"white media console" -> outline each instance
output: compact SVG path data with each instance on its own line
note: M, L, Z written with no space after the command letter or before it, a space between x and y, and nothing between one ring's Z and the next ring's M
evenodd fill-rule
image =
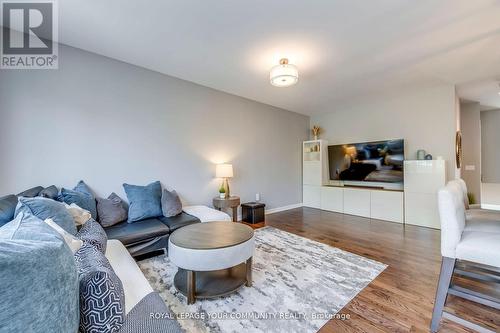
M329 184L328 167L327 140L313 140L303 142L303 206L335 212L400 223L436 228L440 228L437 204L437 190L446 184L445 160L404 160L404 190L392 190L363 187L333 186Z

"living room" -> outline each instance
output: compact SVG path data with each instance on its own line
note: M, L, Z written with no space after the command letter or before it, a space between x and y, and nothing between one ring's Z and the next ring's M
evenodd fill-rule
M0 258L0 332L498 332L500 328L500 179L497 148L500 101L500 5L497 1L329 1L217 2L183 1L137 3L130 1L93 2L44 0L39 2L3 1L0 73Z

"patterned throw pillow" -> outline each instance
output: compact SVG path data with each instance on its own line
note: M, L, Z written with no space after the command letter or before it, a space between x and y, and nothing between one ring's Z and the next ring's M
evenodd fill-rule
M82 240L84 244L89 244L95 247L104 255L106 251L107 240L107 236L104 230L100 224L93 219L90 219L83 225L81 229L77 232L76 237L81 240Z
M125 297L122 283L112 268L104 254L90 244L86 244L74 255L79 277L80 329L80 333L118 332L123 324L125 316Z

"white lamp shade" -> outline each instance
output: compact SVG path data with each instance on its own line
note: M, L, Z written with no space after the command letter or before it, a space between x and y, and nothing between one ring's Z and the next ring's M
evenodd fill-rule
M287 87L293 85L298 82L298 70L296 65L288 64L286 60L286 63L282 63L272 68L270 72L270 82L273 86L282 87Z
M229 178L233 177L233 168L231 164L217 164L216 167L216 177L219 178Z

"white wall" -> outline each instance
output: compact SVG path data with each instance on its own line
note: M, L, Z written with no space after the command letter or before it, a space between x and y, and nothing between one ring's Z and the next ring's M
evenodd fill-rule
M474 194L476 203L478 205L481 201L481 132L480 109L480 104L477 102L462 102L460 106L461 114L462 149L463 155L461 172L461 176L466 183L469 192Z
M257 191L269 209L302 202L301 163L301 141L307 138L309 122L308 117L231 95L114 60L65 46L60 46L59 70L0 71L0 195L20 191L39 184L72 187L82 178L102 197L114 191L123 196L122 183L145 184L158 179L167 187L176 189L185 201L194 204L211 204L211 198L216 195L220 181L215 178L215 163L228 162L234 165L235 178L230 182L232 194L240 195L243 202L254 200Z
M406 91L394 92L393 96L377 97L352 103L347 106L333 106L323 114L312 116L310 121L311 125L319 125L325 130L321 137L328 140L330 144L354 143L359 142L401 138L405 139L405 159L415 159L417 150L424 149L434 157L441 156L447 161L447 179L455 178L454 144L457 123L456 119L455 90L453 85L447 85L443 84Z

